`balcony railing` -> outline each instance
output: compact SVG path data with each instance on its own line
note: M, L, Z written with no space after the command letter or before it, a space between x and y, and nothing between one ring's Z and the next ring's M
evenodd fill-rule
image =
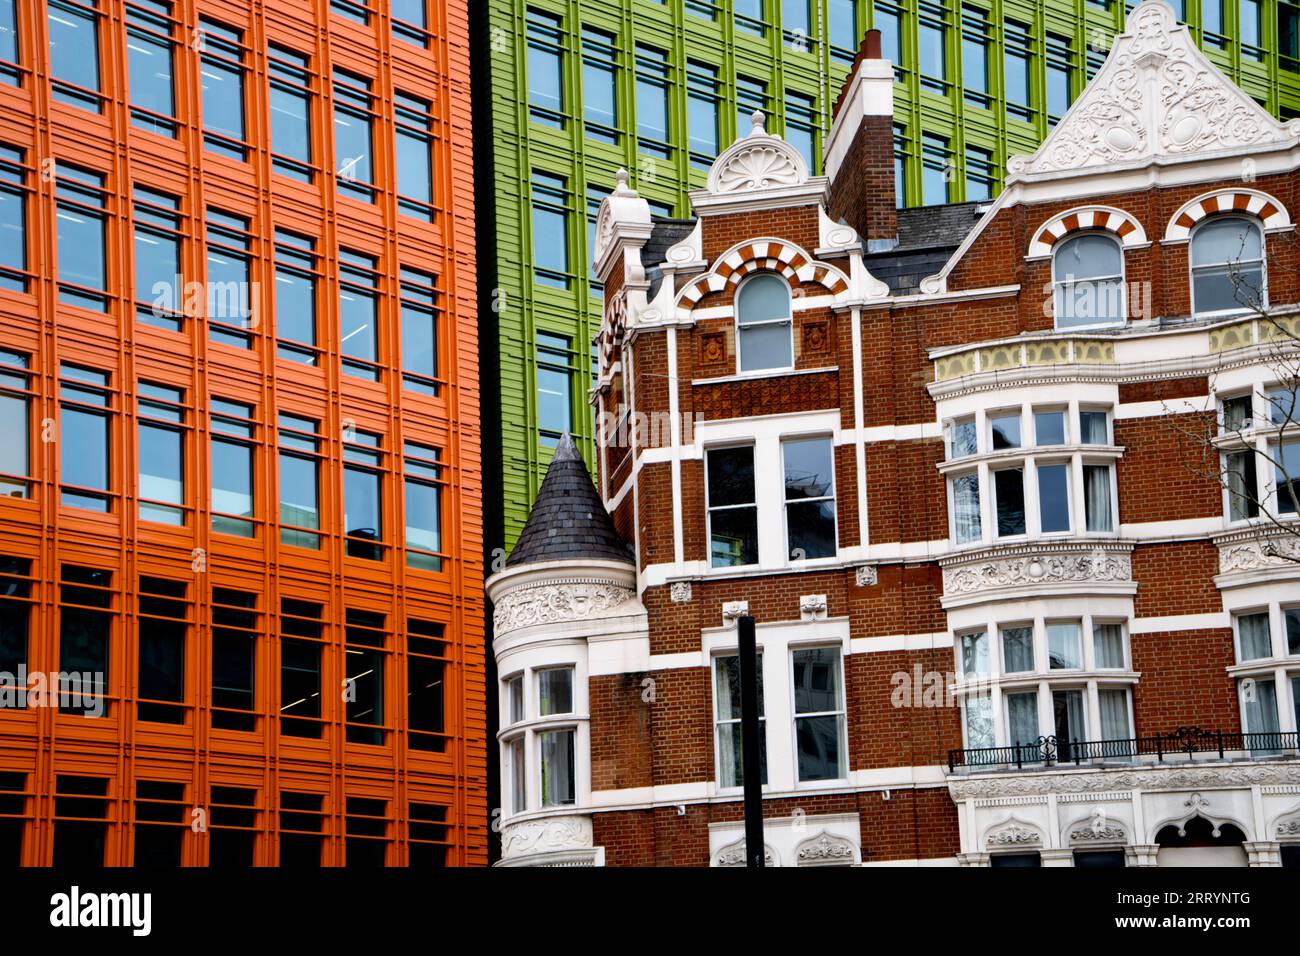
M1230 754L1247 754L1258 757L1300 754L1300 732L1249 733L1205 730L1195 727L1182 727L1166 734L1107 740L1060 740L1055 736L1040 737L1034 741L1002 747L957 749L948 751L948 767L950 773L959 768L972 769L1049 768L1054 765L1082 765L1102 761L1131 761L1138 757L1155 757L1156 762L1163 762L1166 757L1183 756L1192 759L1198 754L1215 754L1220 760Z

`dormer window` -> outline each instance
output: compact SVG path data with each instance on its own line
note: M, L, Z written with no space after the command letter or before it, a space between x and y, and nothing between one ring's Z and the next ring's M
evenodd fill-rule
M1191 237L1190 250L1193 312L1198 315L1243 311L1264 306L1264 285L1265 281L1262 232L1254 220L1239 216L1214 217L1198 226Z
M1060 242L1053 252L1053 284L1055 325L1057 329L1123 324L1126 315L1122 249L1118 239L1107 233L1091 232L1074 235Z
M737 296L737 335L739 362L739 371L746 372L791 368L793 364L791 298L789 286L781 277L770 273L761 273L742 283Z

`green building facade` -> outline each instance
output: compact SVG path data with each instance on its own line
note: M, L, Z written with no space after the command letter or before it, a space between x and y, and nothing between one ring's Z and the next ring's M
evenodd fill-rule
M489 547L509 550L522 527L560 433L570 430L590 460L595 420L586 396L596 368L591 341L599 328L602 300L590 269L596 211L621 166L631 171L632 184L660 216L688 215L687 191L703 185L711 159L748 128L755 108L768 115L767 128L798 144L816 173L833 104L864 31L881 29L884 53L895 65L895 154L900 204L917 205L991 198L998 193L1007 156L1032 152L1098 67L1131 7L1115 0L942 0L722 0L486 0L480 34L479 152L482 229L485 473L502 476L488 492ZM1172 5L1214 62L1276 116L1300 116L1300 6L1280 0L1172 0Z

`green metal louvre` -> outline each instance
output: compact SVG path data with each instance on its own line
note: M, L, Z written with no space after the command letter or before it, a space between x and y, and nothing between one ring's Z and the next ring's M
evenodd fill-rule
M709 160L749 127L748 114L758 107L768 115L768 129L800 142L820 168L821 137L862 33L871 25L882 30L885 55L896 64L895 121L898 180L907 206L996 196L1007 156L1034 150L1101 61L1132 6L1095 0L898 2L839 0L677 0L532 0L488 0L486 49L491 99L481 113L490 138L490 246L480 252L486 280L481 299L496 330L500 421L484 421L486 443L498 443L501 469L499 546L509 550L521 529L550 459L552 435L542 434L540 416L554 417L566 398L556 384L567 368L570 428L591 462L594 419L585 397L593 375L591 342L600 325L601 297L591 284L591 222L619 167L630 169L633 184L659 214L687 215L687 190L703 185ZM1172 5L1211 59L1270 111L1286 119L1300 115L1300 41L1297 6L1277 0L1173 0ZM546 336L544 350L539 390L538 336Z

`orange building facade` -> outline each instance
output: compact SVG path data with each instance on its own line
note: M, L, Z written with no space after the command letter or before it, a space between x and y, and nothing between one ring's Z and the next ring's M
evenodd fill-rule
M202 0L0 0L0 859L11 865L451 866L487 863L480 452L467 15L463 0Z

